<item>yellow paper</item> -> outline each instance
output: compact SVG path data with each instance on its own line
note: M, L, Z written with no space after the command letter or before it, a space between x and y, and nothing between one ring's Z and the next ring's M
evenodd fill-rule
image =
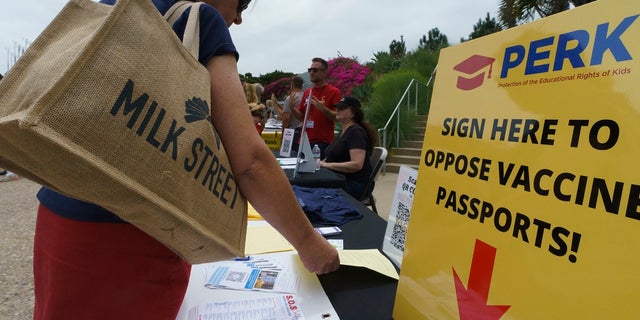
M263 218L249 202L248 204L248 219L251 220L263 220Z
M343 250L339 251L339 254L341 265L363 267L377 272L397 280L399 277L397 272L392 263L376 249L367 249L365 250Z
M293 250L293 246L274 228L270 224L265 223L258 225L249 225L247 229L247 233L245 249L245 254L249 255Z

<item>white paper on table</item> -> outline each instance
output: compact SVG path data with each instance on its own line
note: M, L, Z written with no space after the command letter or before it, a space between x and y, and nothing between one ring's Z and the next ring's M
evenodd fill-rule
M342 239L327 239L327 240L332 246L338 250L343 250L344 248L344 240Z
M292 157L288 158L279 158L277 159L280 166L294 165L295 166L297 158L295 157Z
M296 304L301 308L306 319L340 320L336 312L323 289L316 275L307 271L302 264L296 252L291 251L257 255L257 257L263 257L284 259L288 259L292 261L293 269L300 280L296 296ZM274 297L282 296L282 294L262 291L251 291L219 289L212 290L204 286L207 280L207 268L211 263L193 265L189 283L182 305L176 318L178 320L189 320L189 310L198 305L204 303L221 302L233 300L242 300L266 297Z
M258 256L250 256L247 260L237 261L225 261L213 263L208 265L205 271L206 287L213 289L253 290L285 293L296 293L298 288L299 280L298 275L296 274L292 259L282 259L276 256L270 257Z
M255 320L271 319L286 320L305 320L302 308L297 304L300 300L294 295L283 295L279 296L257 297L248 299L220 301L216 302L206 302L195 306L189 310L189 320L213 319L232 319Z

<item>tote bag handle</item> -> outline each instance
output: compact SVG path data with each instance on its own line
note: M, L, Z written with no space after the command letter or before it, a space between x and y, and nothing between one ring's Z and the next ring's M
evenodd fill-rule
M202 2L186 1L177 1L164 15L165 20L172 26L182 15L188 8L191 8L188 18L183 37L183 45L197 61L199 57L199 51L200 37L199 33L200 29L199 14Z

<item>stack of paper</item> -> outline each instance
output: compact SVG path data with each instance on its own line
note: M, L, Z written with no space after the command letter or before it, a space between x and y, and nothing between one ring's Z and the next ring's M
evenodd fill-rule
M202 303L192 308L189 312L189 320L218 319L232 319L255 320L273 319L282 320L304 320L305 318L297 302L297 297L293 295L283 295L281 296L266 296L237 300Z
M279 259L276 257L251 257L246 259L241 259L233 261L225 261L213 263L209 265L207 270L210 274L205 286L209 288L219 288L241 290L251 290L286 293L296 293L299 283L299 279L291 263L291 259Z

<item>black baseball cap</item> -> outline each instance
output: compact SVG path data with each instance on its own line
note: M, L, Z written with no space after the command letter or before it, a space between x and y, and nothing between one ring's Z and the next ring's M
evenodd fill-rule
M353 97L344 97L343 99L338 102L335 106L338 109L342 109L351 107L360 108L361 108L361 105L359 100Z

